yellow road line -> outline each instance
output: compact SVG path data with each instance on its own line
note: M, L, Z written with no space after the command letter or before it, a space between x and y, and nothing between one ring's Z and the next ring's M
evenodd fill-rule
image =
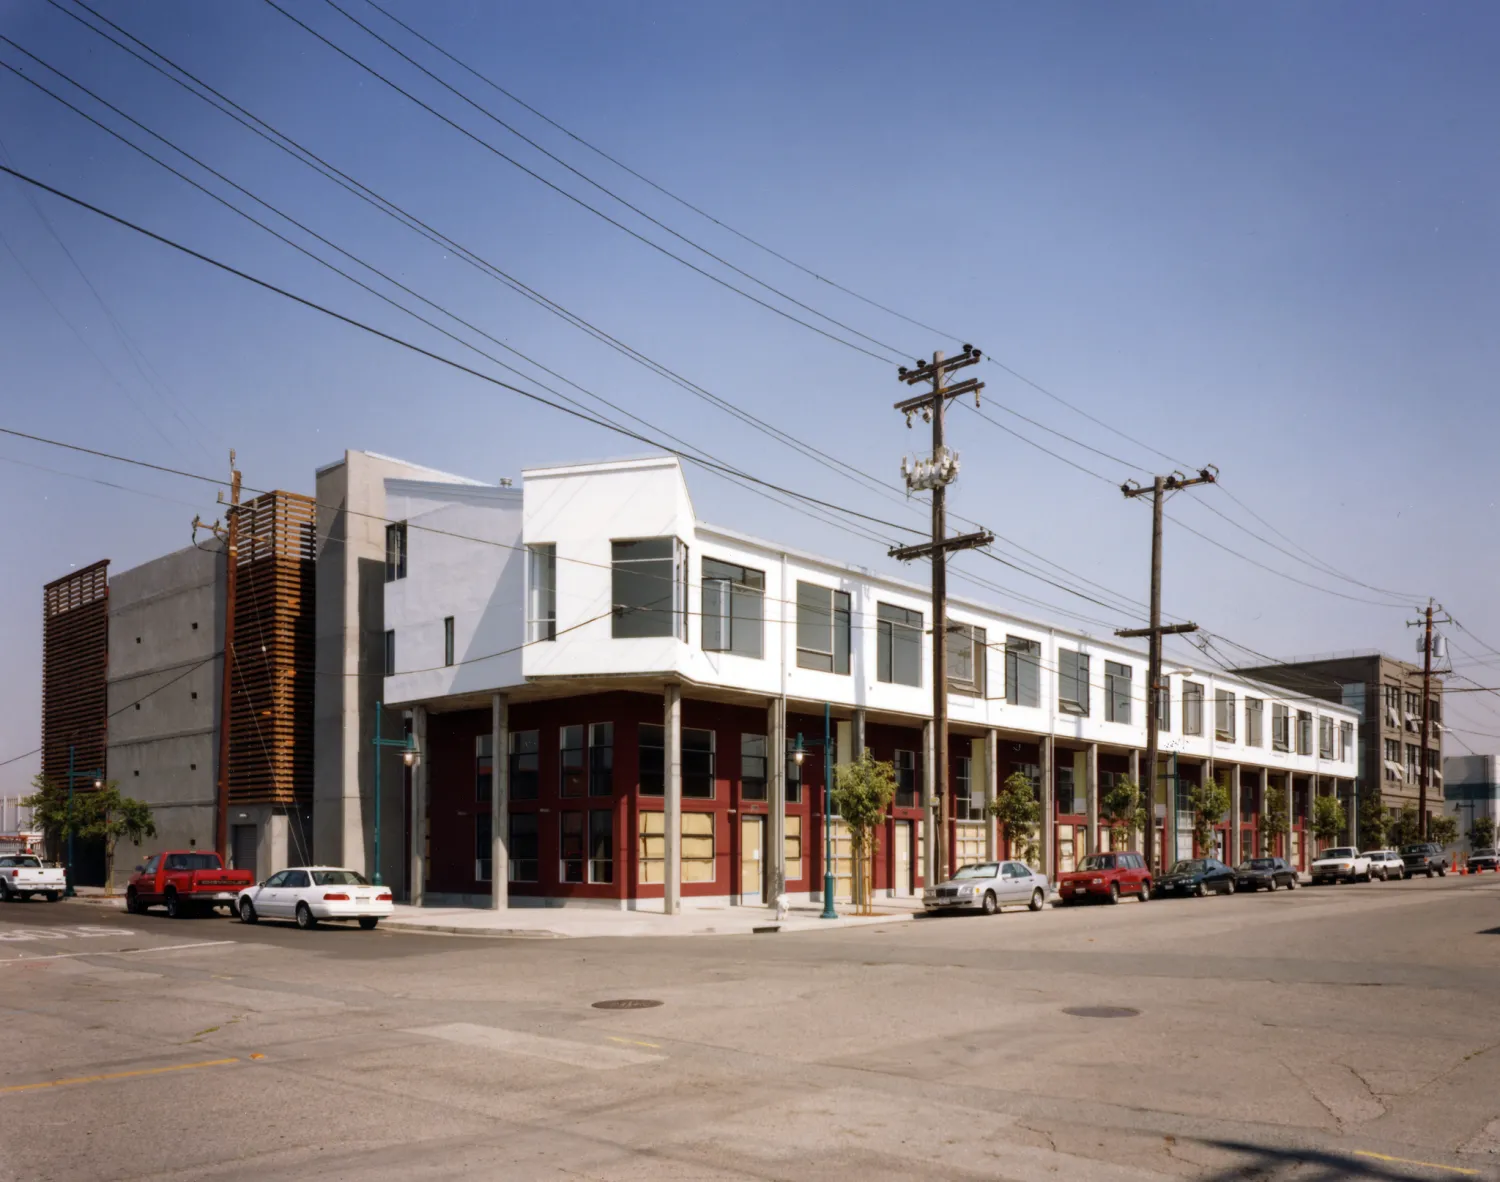
M1370 1151L1354 1151L1354 1156L1372 1159L1395 1164L1411 1165L1469 1176L1480 1176L1478 1170L1398 1157Z
M0 1094L28 1091L130 1078L151 1076L174 1072L239 1063L239 1058L223 1058L214 1060L106 1074L68 1078L37 1083L0 1087Z
M615 1036L606 1036L609 1040L629 1045L660 1049L660 1045L648 1042L628 1039Z

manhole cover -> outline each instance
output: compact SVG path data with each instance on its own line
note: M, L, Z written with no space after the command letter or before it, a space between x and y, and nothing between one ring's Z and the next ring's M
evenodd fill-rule
M1139 1016L1140 1011L1135 1008L1111 1006L1078 1006L1064 1008L1063 1012L1072 1016L1084 1018L1126 1018Z
M605 1010L625 1010L654 1008L662 1005L663 1001L652 999L626 998L605 1000L592 1003L592 1007Z

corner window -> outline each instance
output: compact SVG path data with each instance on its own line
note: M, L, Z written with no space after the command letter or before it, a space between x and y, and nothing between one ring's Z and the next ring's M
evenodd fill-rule
M616 638L686 637L685 582L687 549L675 536L612 542L612 635Z
M396 675L396 653L395 630L387 630L384 634L384 676L389 677Z
M537 881L539 858L538 833L538 816L534 813L510 813L509 818L509 878L511 882L533 883Z
M923 613L898 606L882 603L877 603L877 680L881 683L920 686L922 681L921 639L923 634Z
M1283 752L1290 752L1290 714L1289 709L1286 705L1279 703L1273 703L1272 710L1272 742L1273 750Z
M511 800L537 800L539 784L539 732L535 730L510 732L509 741L509 789Z
M588 870L589 882L599 884L613 883L613 816L611 810L594 810L589 813L589 865Z
M1085 716L1089 715L1090 689L1089 685L1090 669L1090 659L1088 655L1074 650L1059 649L1058 654L1058 708L1067 713Z
M455 618L451 616L444 618L444 666L452 666L455 662L455 634L454 630Z
M741 734L741 799L747 801L766 801L768 797L768 741L766 735Z
M979 697L987 697L987 633L985 628L970 624L949 622L947 629L947 662L948 684L950 692Z
M715 784L715 735L714 731L683 728L681 741L682 795L683 799L713 799Z
M589 795L596 797L613 796L613 724L609 722L589 724Z
M1129 664L1105 661L1105 695L1106 721L1129 725L1132 718L1132 687L1133 669Z
M797 663L800 668L848 675L850 668L850 597L847 593L818 585L799 581L797 587Z
M1258 747L1263 746L1263 699L1246 696L1245 701L1245 730L1244 741L1247 746Z
M1006 636L1006 699L1008 704L1030 707L1040 707L1040 664L1041 644L1037 641L1013 636Z
M560 778L558 794L562 797L580 797L586 795L585 758L585 728L580 724L559 727Z
M407 522L399 522L386 525L385 550L385 580L388 583L407 577Z
M702 561L702 647L704 651L723 652L758 659L763 656L764 572L705 557Z
M1185 735L1201 736L1203 732L1204 687L1200 683L1185 681L1183 685L1183 730Z
M527 568L527 642L551 641L556 639L556 557L554 544L539 544L526 546Z
M1218 742L1235 742L1236 706L1236 697L1232 690L1216 689L1215 696L1215 737Z

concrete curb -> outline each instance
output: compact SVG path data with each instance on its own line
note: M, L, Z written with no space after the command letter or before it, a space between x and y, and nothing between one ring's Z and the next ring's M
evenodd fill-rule
M800 917L789 922L770 921L750 928L719 929L707 928L685 931L659 931L647 930L577 933L553 929L480 927L411 923L398 920L382 920L381 930L420 934L436 934L508 939L609 939L674 938L708 936L748 936L758 934L793 934L908 922L917 918L917 913L900 912L885 915L841 917L835 922L810 920Z
M124 896L109 897L88 895L79 895L72 898L63 898L59 902L111 908L118 910L124 910Z
M509 939L561 939L572 938L564 933L542 929L466 928L462 927L404 923L398 921L382 920L379 926L382 930L419 934L437 934Z

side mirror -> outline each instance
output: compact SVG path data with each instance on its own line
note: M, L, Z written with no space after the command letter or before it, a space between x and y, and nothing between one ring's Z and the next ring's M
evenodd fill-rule
M135 873L144 873L144 865L137 865L134 869Z

